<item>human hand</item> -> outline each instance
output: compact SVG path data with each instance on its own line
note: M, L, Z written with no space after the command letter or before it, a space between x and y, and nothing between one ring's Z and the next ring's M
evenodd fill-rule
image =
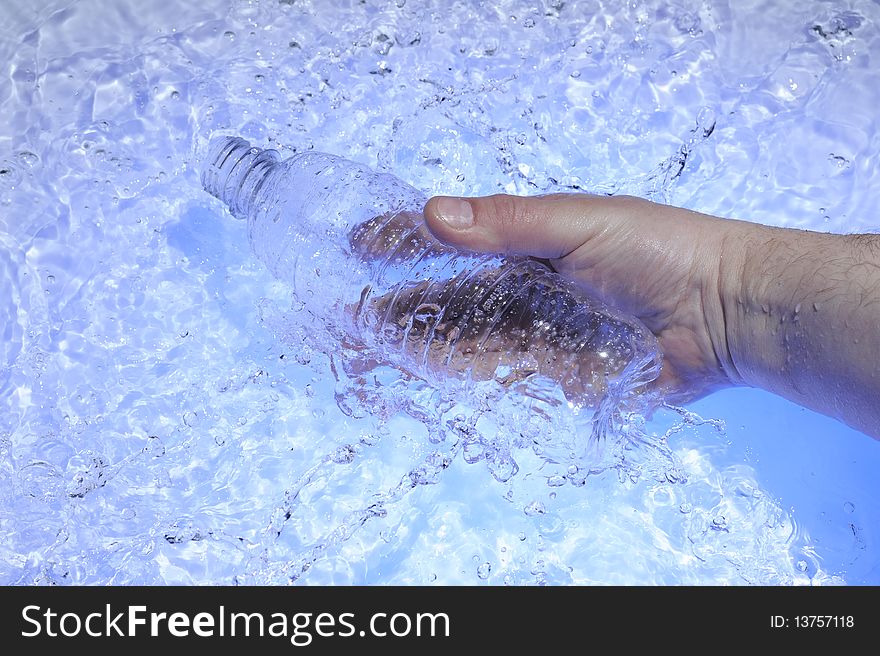
M740 223L630 197L610 197L581 194L557 194L533 197L501 195L464 199L437 196L428 202L424 212L427 226L439 240L466 250L531 256L547 260L556 271L580 285L585 291L609 305L639 318L657 337L664 356L663 370L655 383L670 401L685 402L740 381L727 349L721 287L729 277L724 268L725 242L731 235L730 224Z

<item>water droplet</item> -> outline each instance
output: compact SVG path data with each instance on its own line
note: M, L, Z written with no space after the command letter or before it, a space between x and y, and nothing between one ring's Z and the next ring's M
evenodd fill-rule
M151 434L148 438L147 445L144 447L143 452L150 455L156 459L165 455L165 449L164 445L159 437Z
M236 36L235 32L231 31L228 31L224 32L224 37L225 37L230 40L230 41L235 39L237 37Z
M20 163L26 167L31 168L35 166L39 161L39 157L35 153L28 151L22 151L18 153L17 157Z
M853 513L855 509L855 505L851 502L848 501L844 503L844 511L849 514Z
M693 509L690 503L682 503L679 507L680 512L684 514L688 514L688 513L692 512Z
M339 447L335 450L331 456L331 460L335 463L340 464L349 464L354 460L356 453L354 445L347 444Z
M181 97L179 92L175 90L170 94L170 98L173 100L177 100Z
M484 457L484 449L482 444L476 440L468 440L465 444L462 451L464 460L469 464L474 464Z
M483 562L477 569L477 576L482 580L487 580L491 572L491 564L488 562Z
M558 487L566 485L566 478L560 475L554 475L549 477L547 481L547 485L551 487Z
M520 532L518 536L519 540L521 541L525 541L527 538L526 534L524 532Z
M496 454L495 457L488 461L487 467L492 475L500 482L505 482L514 476L520 470L517 464L509 454Z
M524 507L524 513L529 516L533 516L542 515L546 513L546 509L543 503L537 500L534 500Z

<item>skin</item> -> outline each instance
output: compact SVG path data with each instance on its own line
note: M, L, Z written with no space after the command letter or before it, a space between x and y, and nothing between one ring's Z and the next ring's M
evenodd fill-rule
M528 274L500 276L498 268L475 272L465 269L449 279L434 278L378 294L370 285L363 289L358 303L348 305L351 316L380 327L387 344L407 352L415 361L428 369L475 381L496 380L504 385L515 385L537 374L558 382L569 403L596 407L607 392L606 373L616 373L625 366L630 355L624 348L617 359L610 345L603 343L602 355L590 344L576 352L561 347L534 330L534 321L546 318L536 309L548 297L539 298L523 291L522 281ZM421 211L380 215L356 226L349 235L349 245L361 259L383 263L398 256L407 262L416 253L446 257L455 251L439 243L427 229ZM598 310L585 316L594 323L616 321L614 317ZM476 301L485 318L481 321L473 311ZM372 360L364 361L365 371L377 363ZM620 322L621 334L626 336L627 324ZM579 325L590 333L590 323ZM486 325L491 324L493 329L487 332ZM521 388L528 395L530 387ZM487 294L490 289L498 294Z
M554 269L606 303L641 319L658 339L664 353L663 369L655 384L671 402L687 402L724 387L742 385L759 387L834 418L880 440L880 235L838 235L757 225L749 222L720 218L631 197L608 197L583 194L560 194L534 197L499 195L476 198L434 197L423 210L428 229L443 243L467 250L532 256L548 261Z

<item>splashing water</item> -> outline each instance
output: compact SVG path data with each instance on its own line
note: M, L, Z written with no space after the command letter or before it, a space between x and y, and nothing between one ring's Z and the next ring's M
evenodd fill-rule
M436 240L425 228L421 209L428 199L395 176L378 173L328 153L309 152L279 162L277 151L257 149L238 137L212 137L201 165L203 187L247 223L248 240L254 253L276 277L292 284L296 301L314 321L323 322L336 341L322 345L324 351L356 351L359 363L386 363L443 388L457 398L474 394L474 384L485 383L480 392L498 397L510 389L539 400L552 395L557 386L571 411L592 410L592 425L581 429L595 441L603 441L625 403L645 395L644 386L657 378L662 358L655 338L641 322L600 303L536 259L458 252Z
M840 583L851 570L870 581L872 506L848 494L827 517L841 536L833 548L811 537L823 528L808 509L797 516L760 483L760 461L735 455L735 427L676 407L659 407L651 417L621 412L601 461L585 457L582 426L555 389L529 401L477 387L465 398L347 350L250 255L243 225L219 220L193 169L195 136L219 128L283 153L321 149L395 174L431 194L578 192L629 193L768 223L844 231L863 229L878 173L865 164L876 151L871 27L880 17L870 2L843 12L816 1L786 8L695 2L641 2L614 9L591 2L484 3L210 2L147 8L122 1L107 9L85 0L6 9L0 54L10 63L0 96L0 270L0 400L0 521L8 538L0 546L0 581L7 583L410 583L567 584Z

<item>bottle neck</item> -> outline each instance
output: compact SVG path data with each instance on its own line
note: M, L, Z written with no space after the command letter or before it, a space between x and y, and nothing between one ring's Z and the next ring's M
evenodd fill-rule
M253 147L246 140L236 137L223 136L213 138L209 144L201 179L204 189L227 205L234 216L239 219L246 219L256 199L257 195L267 178L268 174L281 158L276 150L266 150Z

